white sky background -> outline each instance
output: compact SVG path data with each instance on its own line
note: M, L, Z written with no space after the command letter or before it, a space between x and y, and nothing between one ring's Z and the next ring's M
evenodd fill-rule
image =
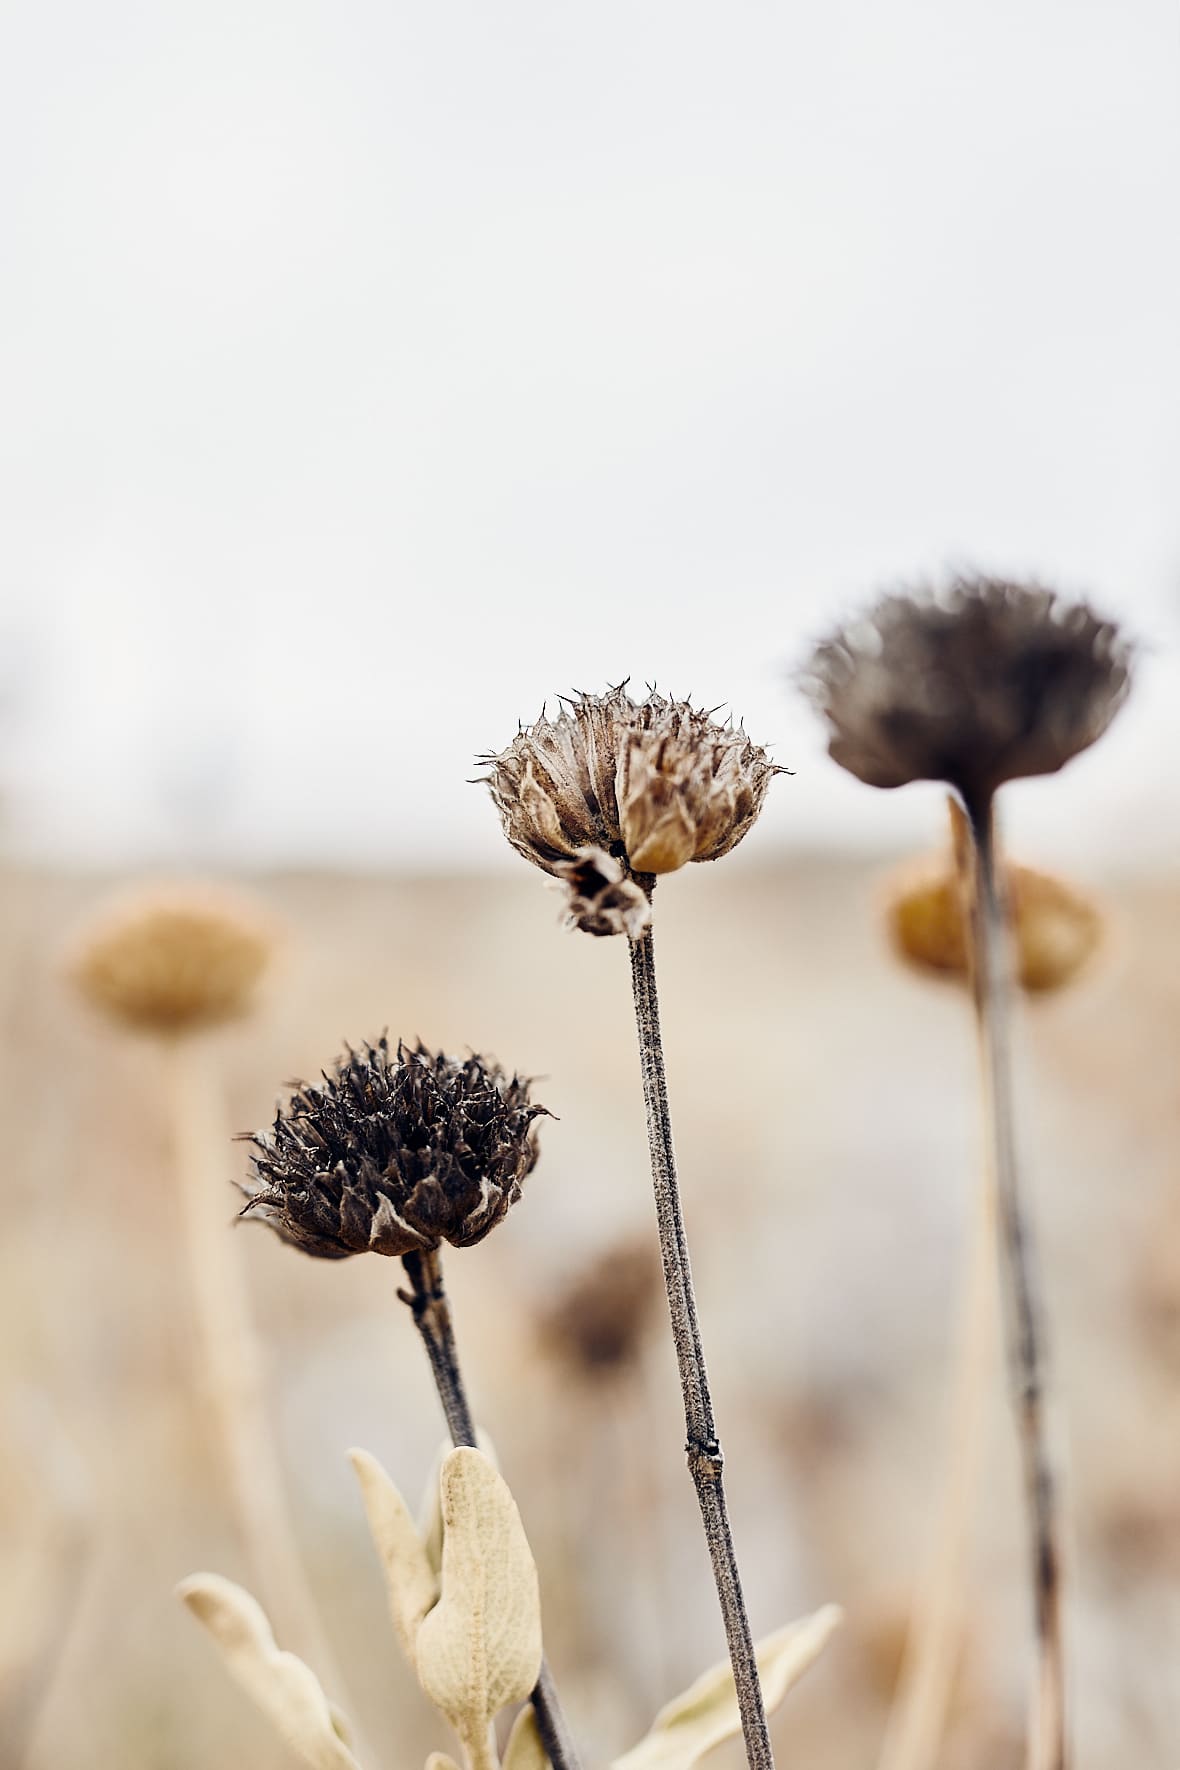
M826 0L822 3L518 0L28 0L0 21L0 591L0 773L10 847L86 863L185 860L477 866L511 861L484 795L465 785L475 751L502 746L547 693L631 677L735 708L792 768L743 853L825 844L899 847L938 826L935 789L874 795L825 760L822 732L783 679L812 637L880 586L964 561L1086 589L1151 644L1134 700L1104 743L1056 780L1014 788L1009 815L1027 851L1180 861L1180 28L1173 0Z

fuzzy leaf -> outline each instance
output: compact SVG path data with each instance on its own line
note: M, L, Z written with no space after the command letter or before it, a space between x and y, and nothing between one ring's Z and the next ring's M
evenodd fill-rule
M251 1697L295 1754L313 1770L361 1770L357 1761L342 1739L333 1711L315 1675L301 1659L278 1648L265 1613L255 1599L242 1588L215 1574L194 1575L177 1586L178 1595L214 1640L231 1675Z
M612 1770L686 1770L721 1742L739 1733L741 1725L731 1665L726 1660L701 1676L691 1687L660 1711L647 1735L633 1749L614 1761ZM787 1625L755 1645L766 1713L771 1713L798 1679L816 1659L843 1615L838 1607L829 1604L806 1619Z
M451 1757L443 1752L436 1751L429 1754L426 1763L425 1770L459 1770L459 1767Z
M537 1726L534 1708L529 1704L523 1707L517 1716L509 1735L502 1758L502 1770L549 1770L549 1761Z
M440 1492L440 1478L443 1461L453 1448L449 1438L439 1448L421 1500L418 1516L418 1532L424 1546L428 1560L437 1578L441 1571L443 1527ZM499 1468L498 1456L490 1436L481 1426L476 1426L477 1447L495 1468Z
M417 1639L417 1668L422 1689L452 1724L469 1749L484 1739L489 1723L501 1708L528 1695L537 1680L542 1655L540 1606L536 1569L515 1504L504 1480L478 1450L466 1447L453 1450L442 1463L440 1486L444 1531L440 1601L421 1624Z
M357 1449L348 1453L360 1485L369 1525L385 1573L392 1616L402 1647L411 1665L416 1667L416 1640L422 1620L438 1599L439 1580L404 1500L381 1465L367 1452Z

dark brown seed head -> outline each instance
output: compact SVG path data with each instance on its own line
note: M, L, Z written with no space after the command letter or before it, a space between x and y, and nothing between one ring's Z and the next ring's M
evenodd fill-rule
M623 1242L606 1251L574 1278L543 1314L539 1323L542 1340L555 1356L576 1375L592 1379L608 1378L636 1359L657 1307L661 1289L659 1261L646 1238Z
M487 783L509 841L526 858L554 876L589 849L602 850L637 874L673 872L688 862L717 859L734 848L755 821L776 768L740 727L719 724L707 713L653 692L637 703L622 684L602 696L579 694L563 702L555 719L544 715L522 731L505 750L481 758Z
M816 648L804 684L829 725L831 757L860 779L878 787L896 787L918 779L944 780L969 801L979 803L1009 779L1053 773L1101 736L1124 700L1130 682L1130 652L1114 624L1042 587L977 577L958 577L940 593L884 596L863 618L844 627Z
M369 1250L389 1255L437 1249L443 1241L462 1248L479 1241L502 1219L516 1199L539 1154L530 1127L547 1109L529 1102L529 1083L478 1056L459 1059L400 1043L392 1055L385 1037L340 1059L321 1084L298 1087L277 1114L272 1129L253 1138L255 1149L244 1211L265 1219L283 1239L318 1257L339 1258Z

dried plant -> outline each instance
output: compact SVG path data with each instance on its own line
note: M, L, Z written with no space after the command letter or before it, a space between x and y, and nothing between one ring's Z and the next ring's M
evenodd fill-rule
M538 1575L512 1494L490 1461L476 1449L459 1446L444 1457L434 1486L443 1532L437 1557L383 1467L365 1451L351 1452L372 1535L384 1573L395 1634L423 1692L460 1740L466 1770L544 1770L547 1750L534 1708L526 1704L515 1718L502 1758L497 1750L494 1722L503 1711L526 1700L536 1681L543 1654ZM248 1592L215 1574L198 1574L180 1584L179 1595L213 1640L230 1672L301 1762L316 1770L361 1770L346 1718L329 1702L310 1666L277 1646L266 1615ZM659 1714L646 1738L614 1764L613 1770L691 1770L702 1755L739 1731L740 1721L732 1673L727 1665L713 1669ZM757 1651L772 1709L814 1662L841 1618L830 1606L766 1639ZM435 1752L427 1770L456 1770L450 1756Z
M506 750L483 757L484 778L510 843L522 856L567 884L571 921L591 935L628 935L652 1171L664 1273L684 1404L689 1469L694 1480L727 1637L750 1770L771 1770L773 1755L723 1487L723 1463L705 1365L674 1156L660 1027L650 908L657 876L694 861L714 860L732 851L753 825L777 768L740 728L653 692L637 703L622 685L602 695L578 694L518 733Z
M543 1345L573 1378L593 1383L605 1382L635 1362L647 1333L658 1297L660 1267L647 1240L632 1239L609 1247L575 1276L541 1313L538 1325Z
M968 870L970 839L962 807L952 798L949 804L953 838L949 852L929 856L907 866L889 882L884 908L887 930L896 953L920 971L968 981L970 973L970 896ZM1093 902L1065 880L1022 864L1006 863L1002 876L1015 941L1017 981L1029 994L1051 994L1072 982L1091 960L1103 941L1103 916Z
M479 1055L460 1059L399 1043L393 1055L385 1037L338 1060L321 1085L299 1085L279 1111L272 1130L254 1135L253 1170L242 1215L256 1214L290 1244L315 1257L337 1259L365 1250L401 1256L410 1288L397 1294L408 1306L422 1339L454 1446L476 1447L476 1432L459 1365L450 1305L443 1284L439 1249L444 1240L461 1247L478 1242L504 1217L538 1158L532 1126L547 1109L529 1102L529 1083ZM553 1770L576 1770L577 1754L547 1665L541 1663L532 1700Z
M813 654L805 685L828 723L832 758L868 784L892 788L919 779L942 780L960 797L970 834L971 972L977 1020L989 1172L984 1218L996 1204L1008 1326L1010 1375L1024 1467L1039 1664L1029 1743L1029 1770L1062 1770L1068 1759L1062 1633L1059 1505L1044 1423L1045 1383L1044 1333L1035 1258L1015 1153L1008 1044L1010 937L995 846L994 795L1003 782L1057 771L1102 734L1127 696L1131 655L1112 624L1040 586L960 576L939 594L893 595L822 643ZM931 1761L938 1739L926 1736L891 1760L912 1770Z
M237 895L207 886L171 885L128 895L100 914L77 938L68 962L71 976L87 1001L120 1029L150 1036L159 1049L188 1266L202 1386L210 1408L236 1526L253 1575L286 1637L315 1656L337 1689L343 1690L296 1545L281 1464L263 1393L265 1363L245 1284L238 1245L226 1229L232 1219L222 1203L229 1186L224 1098L215 1055L204 1035L249 1012L279 936L268 915Z

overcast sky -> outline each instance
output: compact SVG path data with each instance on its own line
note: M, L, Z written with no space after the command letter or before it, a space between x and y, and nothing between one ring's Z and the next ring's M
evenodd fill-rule
M791 768L748 846L898 845L934 828L934 789L876 795L840 775L785 677L811 638L878 587L967 562L1085 590L1149 644L1135 698L1104 744L1055 781L1016 788L1010 816L1027 848L1180 861L1180 25L1173 0L824 0L824 4L622 0L38 0L0 13L0 591L0 781L8 843L20 852L121 865L156 859L477 866L508 859L489 806L464 778L553 692L631 677L735 708Z

